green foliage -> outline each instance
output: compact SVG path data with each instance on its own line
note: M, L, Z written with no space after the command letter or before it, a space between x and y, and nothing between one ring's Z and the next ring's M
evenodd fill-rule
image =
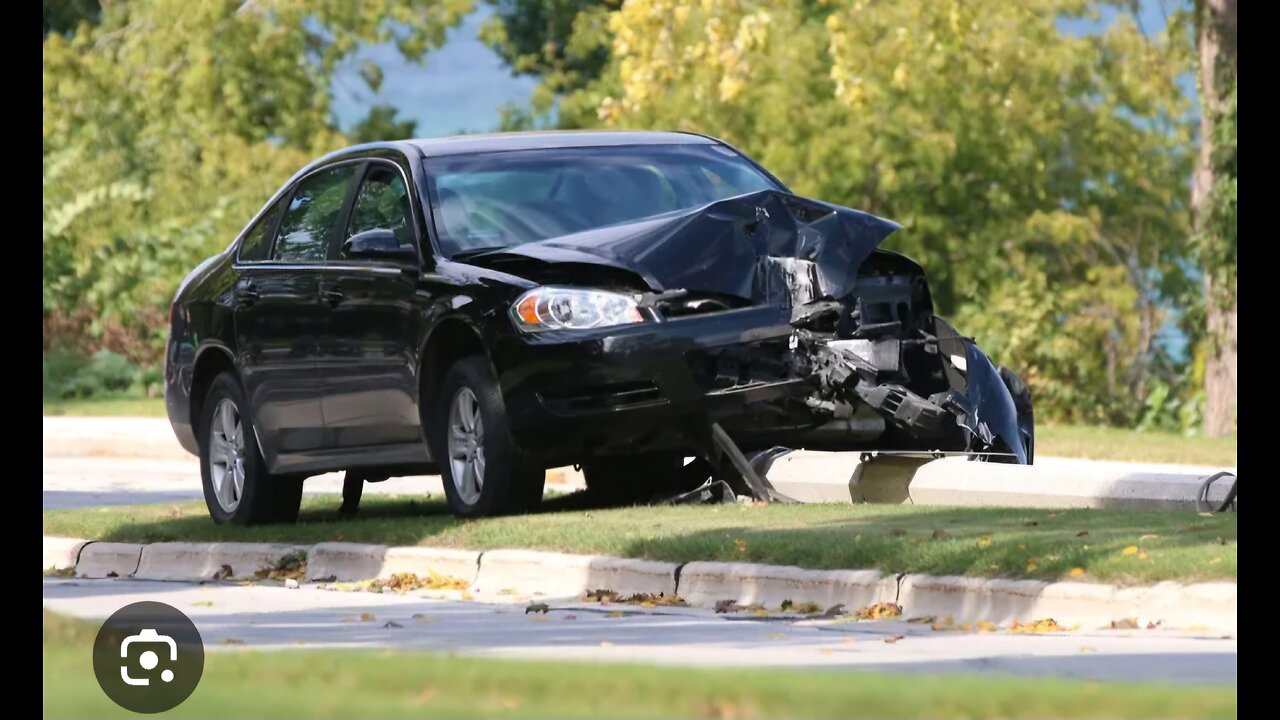
M45 353L43 363L43 396L47 400L98 399L127 396L138 397L158 395L164 374L157 366L139 367L121 355L107 350L101 350L86 358L65 350L59 349Z
M388 105L377 105L372 107L366 116L352 128L348 135L352 143L360 143L406 139L414 137L417 125L416 121L412 119L396 119L397 109Z
M1092 422L1136 423L1157 378L1173 373L1153 342L1172 304L1190 296L1188 182L1193 152L1191 102L1177 82L1193 65L1186 13L1173 13L1165 31L1144 35L1121 2L1118 18L1098 34L1067 35L1057 27L1060 17L1096 17L1111 3L1088 0L885 2L838 0L798 4L772 0L632 0L610 15L607 25L613 56L598 80L566 97L564 106L594 108L595 123L613 127L692 130L721 137L746 150L790 184L795 191L893 218L905 225L886 245L921 260L929 275L936 305L1030 382L1043 417Z
M43 190L44 308L46 326L101 334L111 322L150 336L157 352L163 328L155 324L184 274L205 257L225 247L281 183L318 154L349 143L333 126L329 90L334 69L362 43L393 41L407 57L416 60L443 41L445 31L473 8L473 0L321 0L207 0L137 0L106 4L96 24L81 23L66 35L48 34L43 46ZM364 131L389 132L395 118L374 112ZM94 319L86 326L62 321L87 309ZM364 79L376 85L382 73L369 71ZM53 344L76 342L75 335L54 339Z

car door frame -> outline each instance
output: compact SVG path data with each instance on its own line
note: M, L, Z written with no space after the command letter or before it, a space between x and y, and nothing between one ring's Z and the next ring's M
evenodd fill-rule
M277 207L278 211L272 221L270 240L263 260L240 262L239 257L241 238L237 240L236 257L233 268L237 277L236 288L253 275L275 271L289 271L315 274L316 290L313 300L318 307L321 303L320 292L332 241L345 229L356 189L362 176L363 168L358 166L350 178L334 225L324 243L326 254L322 260L303 262L275 259L275 251L288 207L304 182L318 174L346 165L361 165L365 158L343 157L308 169L306 173L295 177L266 204L255 221L271 208ZM309 372L304 373L304 380L316 389L314 396L318 441L303 449L280 450L281 440L271 426L258 421L265 416L261 388L257 386L247 366L246 349L240 344L240 329L237 323L235 330L237 365L241 372L241 383L249 402L259 446L270 472L275 473L302 471L315 464L316 454L323 456L331 443L321 410L322 400L319 389L319 369L316 363L319 335L312 350ZM327 324L327 317L320 313L317 318L320 333Z
M326 424L334 452L360 451L361 465L374 463L430 463L430 456L422 439L418 394L419 339L424 333L425 316L418 303L419 278L431 260L424 247L429 242L411 157L400 151L386 150L361 156L362 163L339 230L331 239L321 290L322 298L329 292L340 295L329 308L329 322L319 350ZM389 168L399 173L409 202L407 219L411 227L416 258L411 262L377 261L343 259L342 252L362 187L376 168ZM372 312L392 306L383 319L392 319L398 308L403 334L392 354L399 362L382 363L377 367L362 367L358 358L347 357L362 342L338 336L348 325L340 314L354 288L357 302L373 305ZM343 409L341 401L360 403L361 399L342 397L361 393L360 388L380 395L396 412L382 428L351 421L350 408ZM389 302L399 295L402 303Z

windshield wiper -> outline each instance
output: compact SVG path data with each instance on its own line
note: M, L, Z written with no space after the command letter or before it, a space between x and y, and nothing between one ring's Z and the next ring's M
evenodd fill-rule
M494 245L468 249L456 252L449 258L453 260L461 260L491 252L506 250L510 246L504 245Z

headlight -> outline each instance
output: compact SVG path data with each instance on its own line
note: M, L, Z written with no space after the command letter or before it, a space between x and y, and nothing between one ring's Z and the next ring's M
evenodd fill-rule
M635 299L627 295L599 290L546 286L526 291L511 307L512 320L518 329L529 332L564 329L587 329L644 322L644 318L639 309Z

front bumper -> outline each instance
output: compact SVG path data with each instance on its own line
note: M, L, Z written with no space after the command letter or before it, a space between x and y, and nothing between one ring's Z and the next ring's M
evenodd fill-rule
M945 437L917 438L872 415L880 424L833 434L816 430L829 420L813 412L809 403L817 384L799 355L790 308L758 306L664 321L583 332L559 332L517 337L495 357L504 361L497 367L513 435L525 446L542 454L550 464L577 462L594 456L627 455L666 449L695 454L702 449L711 422L717 422L745 448L764 448L774 445L832 450L986 451L1011 454L1013 462L1026 463L1012 397L990 360L970 340L957 336L939 340L967 357L967 371L946 406L950 431Z

